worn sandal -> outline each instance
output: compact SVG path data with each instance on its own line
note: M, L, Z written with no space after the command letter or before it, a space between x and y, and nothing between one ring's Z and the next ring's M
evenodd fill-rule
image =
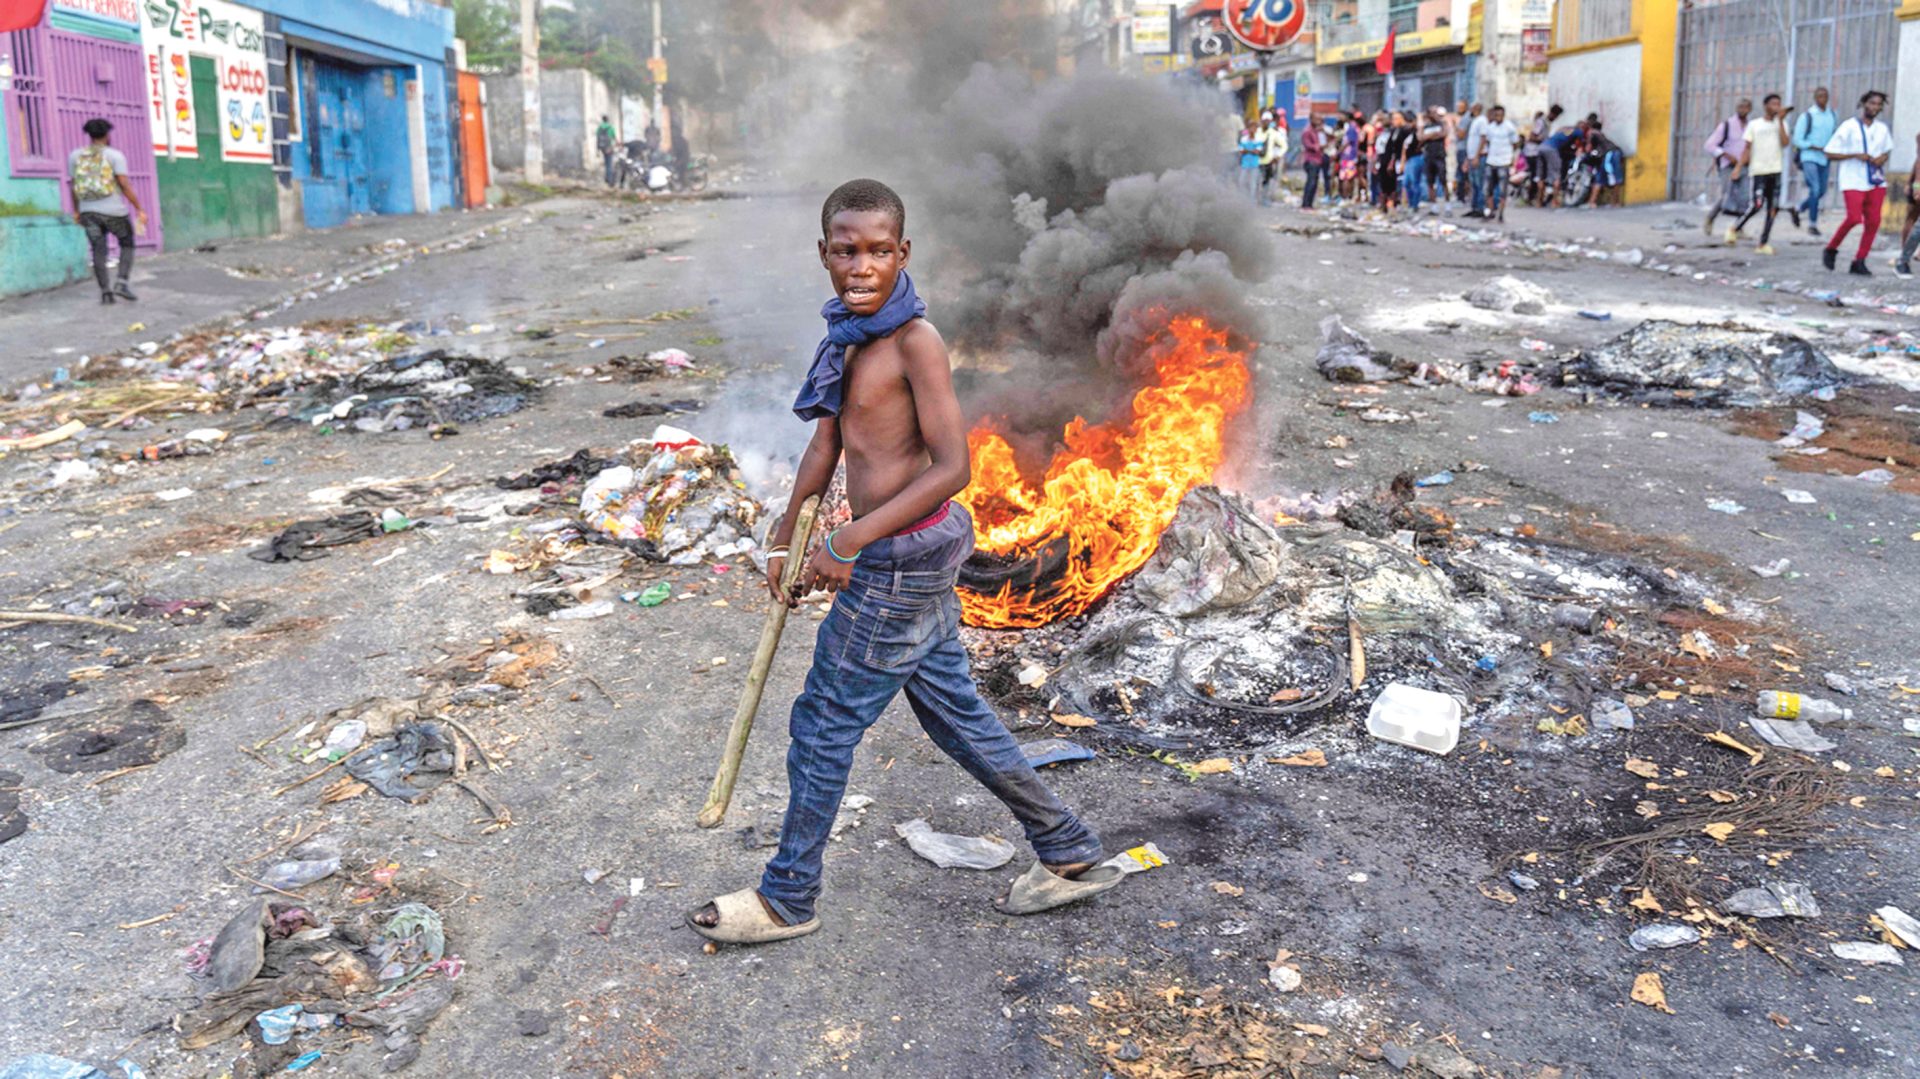
M696 908L685 915L688 926L703 937L720 943L751 944L774 942L808 935L818 930L821 924L818 916L797 925L782 925L771 918L754 888L746 888L717 897L711 902L720 915L718 925L704 926L694 920L702 908Z
M1027 915L1051 909L1099 894L1115 887L1125 875L1119 867L1104 863L1087 870L1078 878L1068 879L1049 871L1042 863L1036 862L1029 871L1014 882L1007 896L995 904L1004 914Z

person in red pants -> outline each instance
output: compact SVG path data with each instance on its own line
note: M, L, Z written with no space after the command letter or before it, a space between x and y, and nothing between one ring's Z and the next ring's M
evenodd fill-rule
M1835 169L1835 177L1845 203L1846 215L1821 255L1826 269L1834 270L1843 237L1858 224L1863 232L1848 272L1860 276L1872 276L1866 261L1879 227L1886 191L1885 167L1893 147L1891 132L1878 118L1888 99L1882 91L1871 90L1860 97L1857 115L1838 125L1824 150Z

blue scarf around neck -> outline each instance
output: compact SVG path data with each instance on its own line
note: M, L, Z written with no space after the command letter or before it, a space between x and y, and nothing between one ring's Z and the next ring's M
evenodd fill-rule
M839 415L844 395L843 375L847 348L887 336L914 319L924 317L927 305L918 298L909 275L902 270L890 295L879 311L870 316L855 315L837 296L823 304L821 315L827 320L827 334L820 344L793 407L796 415L803 420L810 421Z

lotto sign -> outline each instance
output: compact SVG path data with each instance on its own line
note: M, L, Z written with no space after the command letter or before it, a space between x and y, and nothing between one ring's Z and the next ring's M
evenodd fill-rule
M1226 0L1222 13L1223 21L1233 37L1249 48L1258 51L1273 51L1291 44L1304 30L1306 8L1304 0Z
M197 156L197 126L191 71L191 56L201 56L211 60L215 82L214 101L222 160L267 163L272 161L263 17L260 12L221 0L142 0L141 35L148 62L155 152L177 158Z

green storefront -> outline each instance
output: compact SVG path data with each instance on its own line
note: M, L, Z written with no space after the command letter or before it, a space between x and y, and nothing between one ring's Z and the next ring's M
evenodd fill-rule
M222 159L215 62L207 56L190 56L194 130L197 157L169 156L156 150L156 165L167 247L177 250L234 237L271 235L279 228L276 183L270 164L230 162Z
M261 12L222 0L196 0L195 4L143 3L141 37L148 66L152 137L166 247L176 250L237 237L265 236L278 232L278 201L268 121L264 21Z

